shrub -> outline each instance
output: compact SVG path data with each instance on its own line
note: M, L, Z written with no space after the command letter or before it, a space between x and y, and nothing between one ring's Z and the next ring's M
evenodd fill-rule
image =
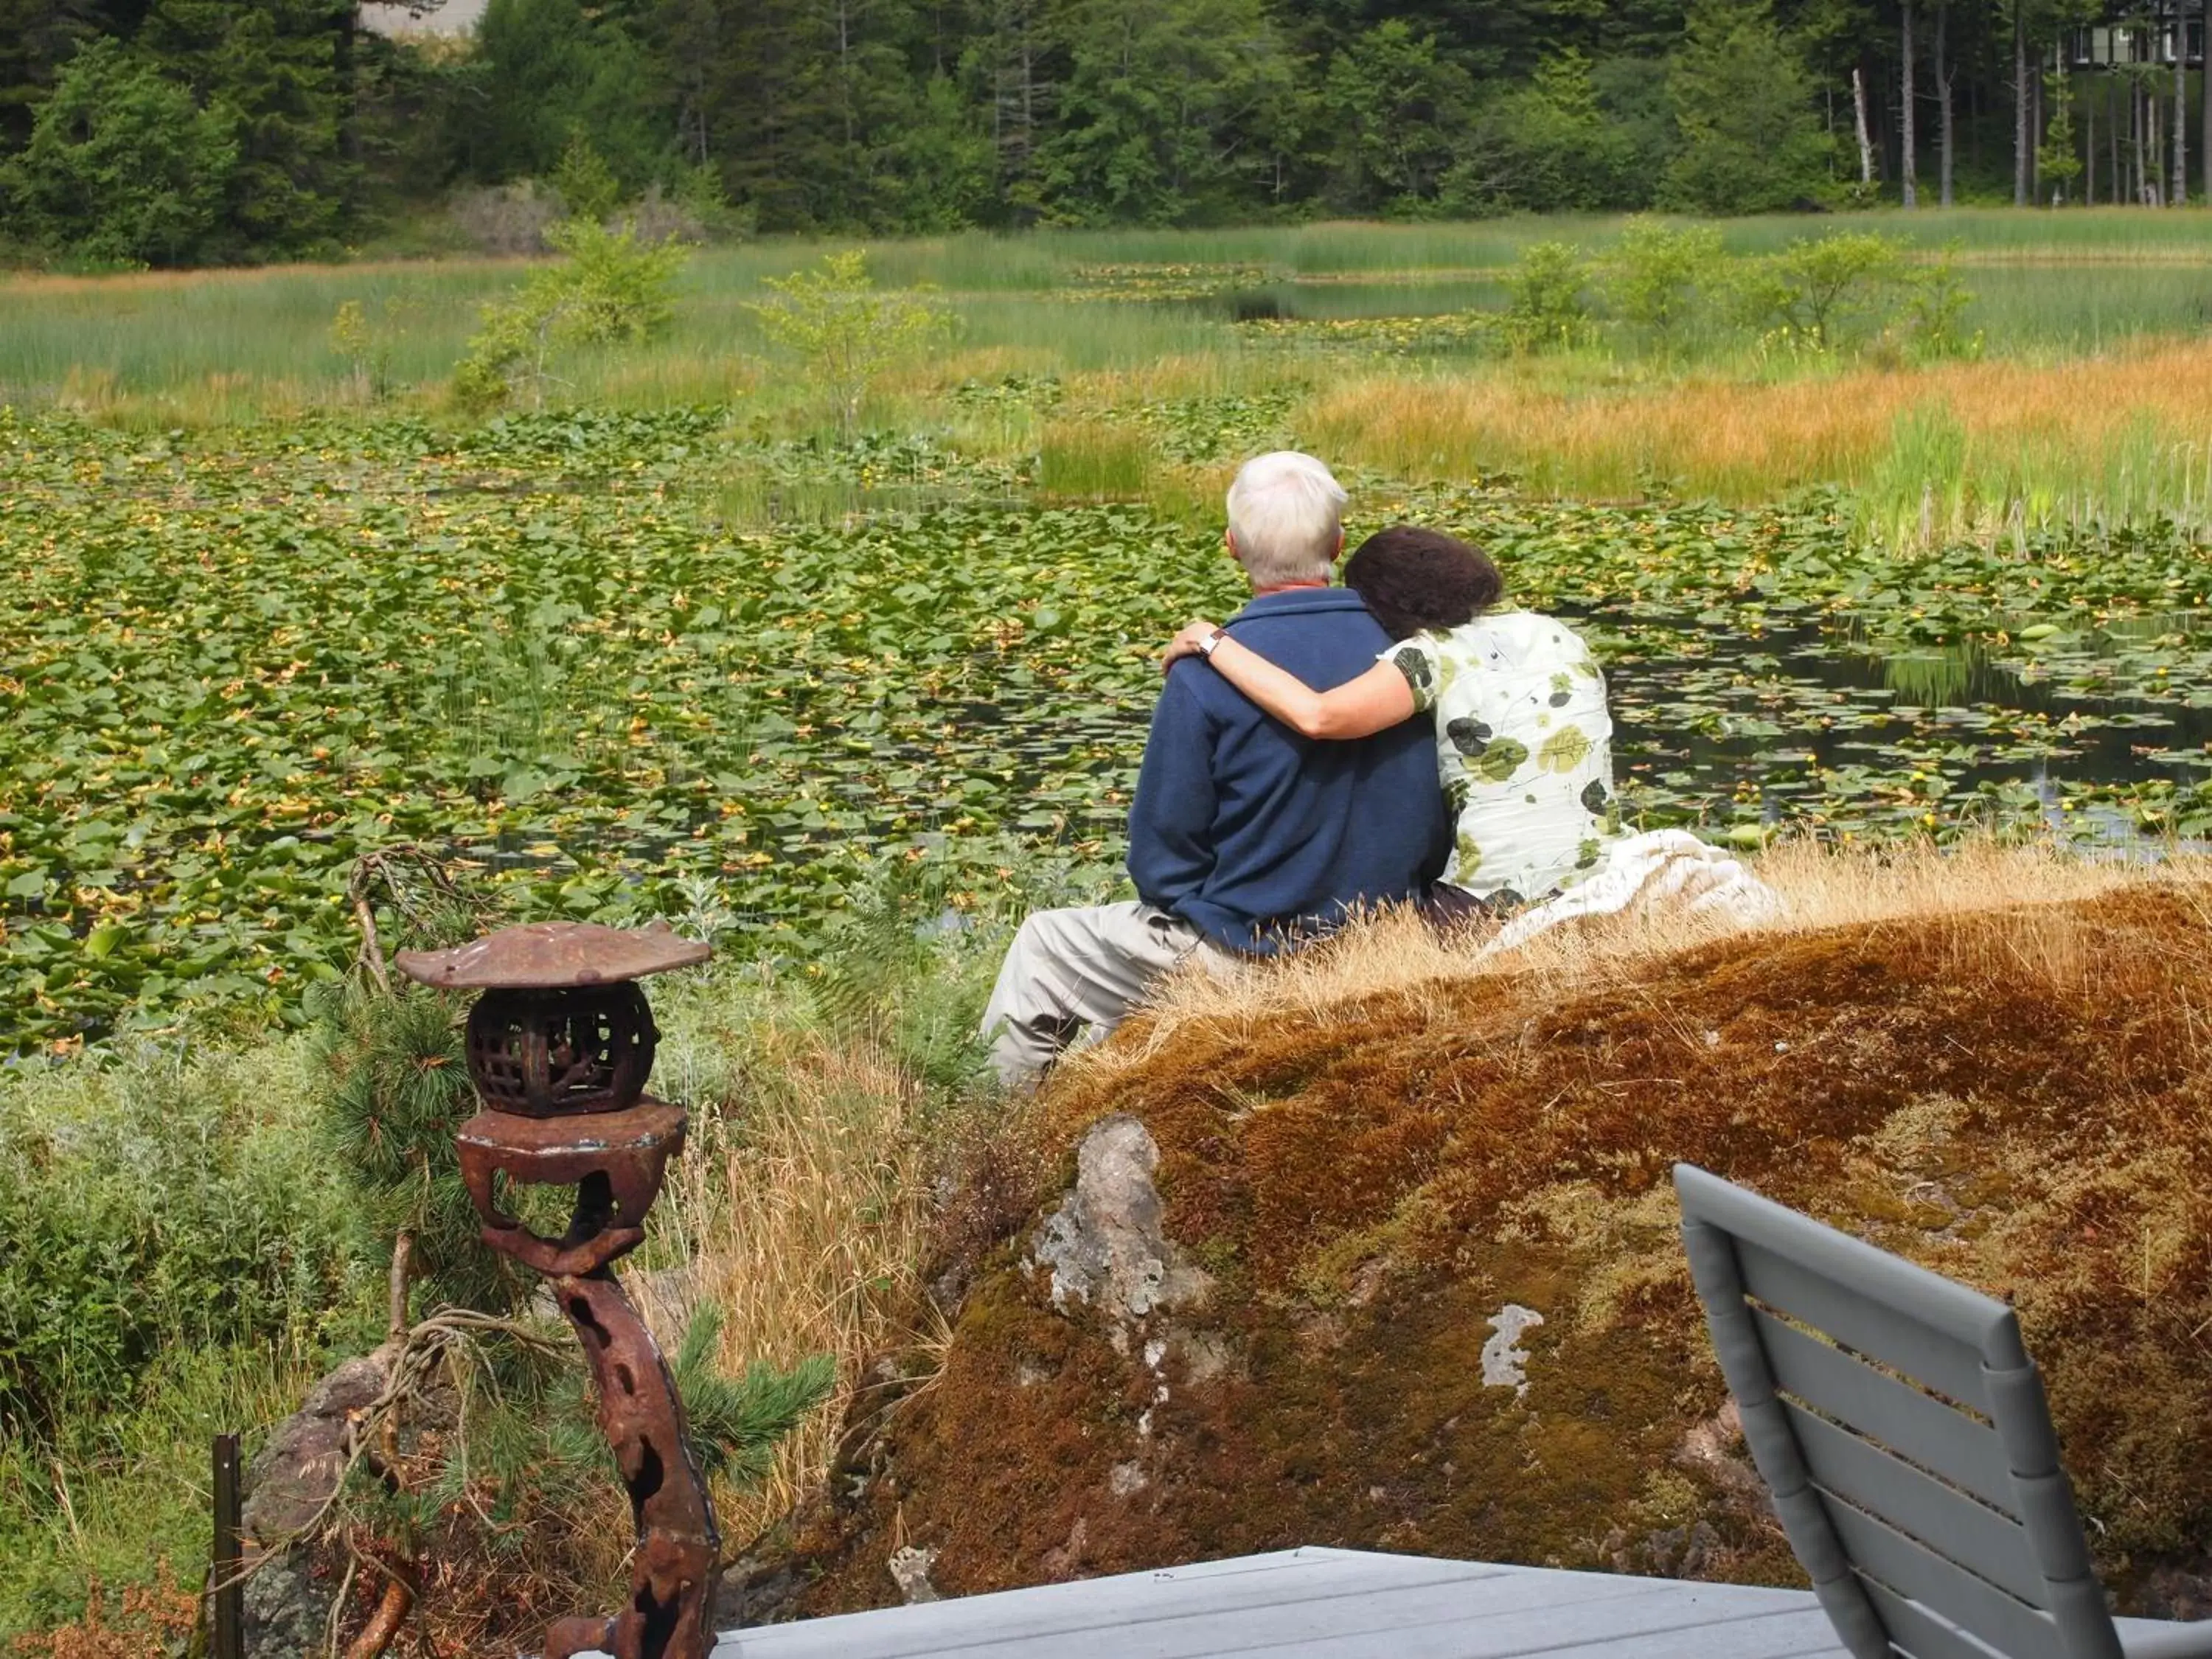
M562 264L539 270L514 296L485 306L481 325L455 375L454 393L465 407L488 411L527 387L534 406L542 406L555 352L571 346L642 342L664 329L673 313L670 289L687 255L684 247L672 242L647 243L632 225L613 232L590 220L574 219L552 228L547 240L569 257Z
M643 195L622 213L621 221L644 242L656 246L670 244L690 246L705 244L710 238L710 224L682 197L670 195L657 181L648 185Z
M1672 355L1708 290L1723 267L1725 257L1719 232L1711 226L1693 225L1674 228L1654 219L1638 217L1626 224L1608 276L1607 291L1613 311L1624 320L1648 331L1664 355Z
M622 198L622 184L580 125L574 129L553 173L551 183L572 217L604 222L613 212Z
M342 302L334 316L328 339L332 349L347 364L349 388L356 401L366 403L385 398L392 391L391 364L394 341L398 332L399 303L387 297L378 319L373 319L362 302L355 299Z
M1735 298L1746 322L1765 330L1783 331L1816 350L1834 350L1856 328L1885 324L1904 296L1913 276L1903 243L1876 233L1848 232L1816 239L1797 238L1779 252L1741 262L1735 275Z
M316 1152L309 1128L301 1044L287 1042L243 1057L185 1058L153 1048L0 1079L0 1416L40 1431L77 1402L99 1412L134 1394L142 1370L165 1346L241 1341L304 1332L312 1335L368 1281L344 1185Z
M465 191L455 197L449 210L453 223L472 246L483 253L502 257L542 254L550 251L549 232L567 216L560 195L535 181L526 179L513 184Z
M1504 278L1510 296L1504 322L1506 337L1516 351L1530 351L1559 349L1578 343L1588 333L1590 315L1584 295L1591 276L1590 265L1577 246L1554 241L1533 243L1523 249L1518 264Z
M805 357L835 403L842 433L850 438L857 428L861 406L870 386L891 364L949 331L951 318L943 305L930 295L878 291L866 269L866 254L856 251L826 255L818 269L764 280L775 298L748 306L769 338Z

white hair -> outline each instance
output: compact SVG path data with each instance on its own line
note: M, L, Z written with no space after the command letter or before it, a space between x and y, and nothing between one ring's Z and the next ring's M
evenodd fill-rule
M1227 494L1228 527L1236 554L1256 588L1327 579L1342 542L1341 515L1348 496L1327 466L1316 458L1285 450L1261 455L1244 463Z

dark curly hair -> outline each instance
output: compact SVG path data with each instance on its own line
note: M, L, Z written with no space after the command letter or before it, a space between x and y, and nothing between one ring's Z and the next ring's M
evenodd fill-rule
M1358 593L1370 611L1393 639L1401 640L1427 629L1446 629L1463 624L1498 601L1505 588L1501 573L1486 554L1468 543L1443 532L1411 526L1395 526L1375 533L1361 544L1344 566L1343 583Z

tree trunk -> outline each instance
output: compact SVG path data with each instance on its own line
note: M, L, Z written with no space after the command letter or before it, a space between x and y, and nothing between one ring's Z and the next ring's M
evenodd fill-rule
M2095 132L2096 102L2093 98L2083 99L2085 172L2084 176L2084 206L2095 206L2096 166Z
M2185 206L2188 201L2186 148L2187 88L2187 21L2185 6L2176 4L2174 27L2174 71L2172 112L2172 171L2168 202L2176 208Z
M2130 156L2133 200L2138 206L2147 204L2143 164L2143 135L2145 124L2142 88L2139 81L2130 75L2129 82L2130 115Z
M1954 205L1954 119L1953 87L1947 51L1948 0L1937 0L1935 45L1935 71L1939 104L1939 175L1940 204L1947 209Z
M1901 7L1901 81L1900 123L1902 204L1907 210L1917 208L1915 43L1914 39L1914 9L1911 0L1905 0Z
M2039 71L2033 75L2031 83L2029 144L2031 199L2039 203L2042 198L2040 143L2045 127L2043 77Z
M2113 79L2107 74L2106 94L2106 100L2109 189L2110 198L2114 205L2123 204L2126 197L2119 144L2119 124Z
M2031 118L2032 90L2025 24L2025 0L2014 0L2014 88L2015 94L2014 155L2014 205L2025 207L2030 199L2032 154Z
M2165 206L2165 188L2162 167L2164 131L2166 116L2164 102L2154 86L2146 86L2146 192L2148 205L2157 208Z
M2208 205L2212 205L2212 0L2206 0L2200 7L2200 61L2199 94L2201 108L2201 131L2199 149L2199 167L2204 181L2204 198Z
M845 143L848 154L854 142L854 103L851 56L850 9L847 0L839 0L837 12L839 74Z
M1870 186L1874 177L1874 155L1870 135L1866 86L1863 70L1855 65L1851 76L1854 103L1856 135L1860 159L1862 185Z

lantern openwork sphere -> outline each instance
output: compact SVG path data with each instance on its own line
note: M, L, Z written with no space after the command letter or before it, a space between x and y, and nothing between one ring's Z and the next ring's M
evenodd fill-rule
M471 1009L466 1029L466 1060L472 1081L486 1107L538 1117L621 1110L641 1097L653 1065L658 1033L644 994L635 982L549 991L489 989Z

